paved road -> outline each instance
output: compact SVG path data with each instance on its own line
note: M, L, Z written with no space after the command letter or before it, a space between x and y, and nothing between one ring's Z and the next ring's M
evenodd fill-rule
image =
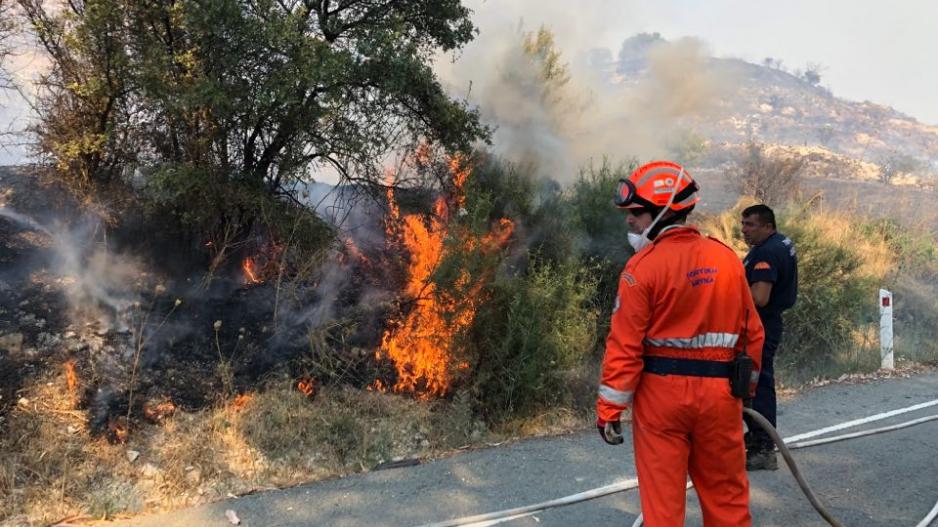
M621 447L608 447L591 431L560 437L528 440L511 445L466 453L418 466L368 473L287 490L244 497L163 515L140 518L117 524L121 526L228 526L224 510L235 509L244 526L365 526L411 527L448 519L528 505L576 493L635 476L630 442ZM846 526L915 526L938 501L938 420L904 430L796 451L794 455L810 484ZM779 420L783 437L862 417L938 399L938 372L905 378L815 388L781 404ZM752 473L752 507L756 526L825 526L803 498L786 468L775 472ZM637 491L633 490L501 523L507 527L615 525L631 525L639 511ZM934 406L864 426L868 429L938 413L938 406ZM695 494L688 492L688 525L701 525Z

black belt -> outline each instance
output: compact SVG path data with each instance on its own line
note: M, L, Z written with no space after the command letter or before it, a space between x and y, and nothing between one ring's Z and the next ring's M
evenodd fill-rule
M733 362L670 358L655 356L644 356L644 372L662 375L678 375L704 377L717 377L728 378L732 376Z

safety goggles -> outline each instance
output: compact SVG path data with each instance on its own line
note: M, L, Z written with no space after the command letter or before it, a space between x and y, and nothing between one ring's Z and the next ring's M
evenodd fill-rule
M614 200L617 207L626 207L634 203L637 191L635 186L629 179L619 179L618 185L616 191Z

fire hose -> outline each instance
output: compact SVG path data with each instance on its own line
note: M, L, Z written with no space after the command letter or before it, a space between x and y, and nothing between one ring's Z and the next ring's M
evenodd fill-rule
M898 415L938 404L937 399L925 403L843 423L788 438L787 444L765 418L753 410L747 409L750 416L766 430L778 446L787 465L798 482L799 486L814 508L830 525L840 527L840 523L830 515L813 493L802 476L789 451L794 449L805 448L903 429L932 421L938 420L938 414L877 428L818 439L803 441L809 438ZM637 488L638 483L636 478L626 480L557 499L521 507L424 525L423 527L485 527L531 515L545 510L574 504ZM928 514L916 527L928 527L938 516L938 502ZM639 515L632 527L637 527L643 525L643 516Z

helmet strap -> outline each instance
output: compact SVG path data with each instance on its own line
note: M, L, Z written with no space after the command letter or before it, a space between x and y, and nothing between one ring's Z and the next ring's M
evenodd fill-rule
M678 192L677 190L684 176L684 169L682 165L668 201L660 210L651 224L642 232L642 236L646 237L649 240L654 240L663 228L670 224L661 224L659 228L659 222L674 202Z

